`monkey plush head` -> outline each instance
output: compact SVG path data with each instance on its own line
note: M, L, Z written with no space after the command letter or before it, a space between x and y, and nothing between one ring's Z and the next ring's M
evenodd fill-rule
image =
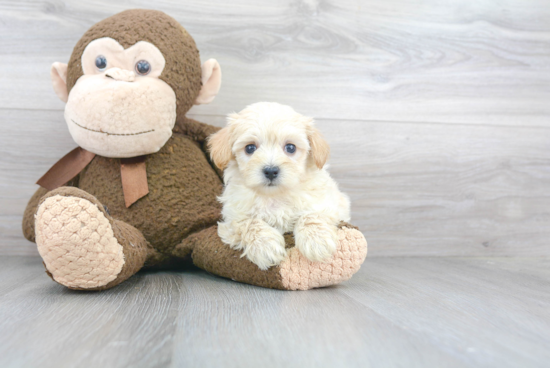
M153 153L161 149L170 137L176 121L182 118L192 105L212 102L221 85L221 71L219 65L213 58L201 65L198 50L193 39L176 20L159 11L135 9L122 12L97 23L86 32L75 46L68 65L57 62L52 65L51 74L54 89L59 98L66 102L65 119L71 135L79 146L101 156L115 158L127 158Z

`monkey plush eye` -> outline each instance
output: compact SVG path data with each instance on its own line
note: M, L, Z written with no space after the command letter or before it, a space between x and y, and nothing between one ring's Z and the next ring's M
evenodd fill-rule
M285 146L285 150L286 152L291 154L295 153L296 149L296 146L293 144L286 144Z
M253 154L257 148L255 144L250 144L245 147L245 152L248 154Z
M151 69L150 63L148 61L144 60L141 60L137 62L135 67L138 74L143 75L145 75L149 73Z
M96 57L95 62L96 67L101 71L105 70L106 66L107 66L107 62L106 58L102 55L100 55Z

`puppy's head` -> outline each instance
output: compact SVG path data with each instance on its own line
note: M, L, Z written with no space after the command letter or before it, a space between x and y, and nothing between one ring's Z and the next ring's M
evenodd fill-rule
M324 166L329 154L329 146L315 127L311 118L300 115L290 107L274 103L261 102L249 106L239 113L228 115L228 126L211 136L208 142L212 159L220 169L225 169L233 160L237 165L231 165L244 180L245 185L253 189L266 193L274 193L291 188L299 183L310 170L319 170Z

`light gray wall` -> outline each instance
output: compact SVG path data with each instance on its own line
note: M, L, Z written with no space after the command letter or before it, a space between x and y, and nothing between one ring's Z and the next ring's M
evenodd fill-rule
M0 6L0 188L0 254L36 254L34 245L23 239L20 228L21 216L27 201L37 187L33 184L54 162L75 146L63 121L63 105L52 91L48 72L52 61L67 61L76 41L94 23L123 9L156 7L178 19L196 39L203 61L214 56L223 68L222 92L212 104L191 110L193 118L216 125L224 124L224 115L259 100L275 101L291 105L299 112L314 117L332 146L331 171L352 199L352 222L361 227L369 242L369 256L412 255L523 256L550 255L550 28L550 2L541 0L473 0L452 2L392 0L380 1L315 0L301 1L248 0L226 1L1 1Z

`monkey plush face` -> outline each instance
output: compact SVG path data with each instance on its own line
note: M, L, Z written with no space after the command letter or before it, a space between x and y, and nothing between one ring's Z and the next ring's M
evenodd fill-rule
M193 103L198 104L211 102L220 88L221 72L218 63L211 58L201 68L197 50L192 38L174 19L161 12L148 10L129 10L106 19L93 26L82 38L75 48L69 64L53 63L51 74L54 88L60 98L67 103L65 110L65 119L73 139L84 149L105 157L120 158L133 157L158 152L170 137L176 121L183 117Z
M171 136L176 119L176 96L171 87L159 78L165 66L165 59L157 47L146 41L141 41L126 49L113 39L107 37L94 40L85 48L81 61L83 73L70 92L65 110L65 117L70 133L77 144L87 150L103 156L112 157L132 157L157 152Z

